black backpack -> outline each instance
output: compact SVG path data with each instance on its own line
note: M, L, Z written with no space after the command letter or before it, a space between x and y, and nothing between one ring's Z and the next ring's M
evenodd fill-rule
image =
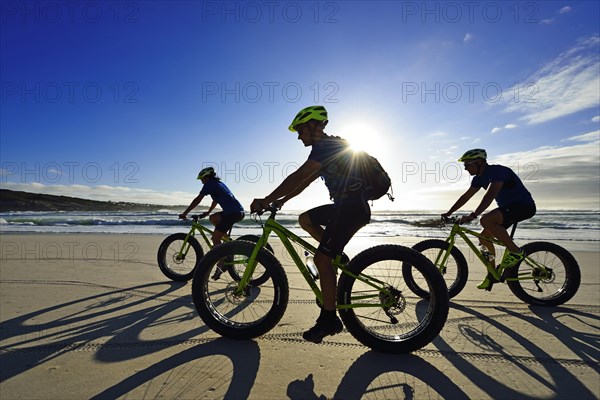
M393 192L389 194L391 187L391 179L387 173L376 158L363 151L354 151L346 140L338 137L332 137L333 140L340 140L343 148L343 157L336 156L327 164L326 168L329 174L340 178L335 179L333 184L328 186L330 190L330 194L332 198L354 197L358 195L364 196L368 200L376 200L387 194L389 199L393 201Z
M376 200L388 194L388 198L392 201L394 200L393 195L388 193L391 188L391 179L378 160L369 154L363 151L355 152L352 160L353 164L353 168L357 169L358 173L362 180L363 189L368 200Z

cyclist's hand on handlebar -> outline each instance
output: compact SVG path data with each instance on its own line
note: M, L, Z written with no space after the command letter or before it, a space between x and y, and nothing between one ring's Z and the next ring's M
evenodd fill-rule
M209 214L209 212L202 212L204 213L200 214L199 218L204 218L208 216Z
M187 214L183 213L178 215L179 219L186 220L187 220Z
M478 217L473 213L470 213L472 214L462 216L459 221L460 224L469 223Z
M264 198L258 198L253 200L250 206L250 211L253 213L259 213L263 211L268 205Z
M283 206L285 203L286 202L282 199L280 199L275 201L270 205L274 208L278 210L280 210Z

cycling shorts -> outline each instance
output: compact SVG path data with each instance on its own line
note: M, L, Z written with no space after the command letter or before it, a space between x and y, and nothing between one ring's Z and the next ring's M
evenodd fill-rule
M346 245L358 230L369 223L371 215L370 208L367 202L362 200L348 201L339 204L329 204L314 208L306 212L308 215L312 224L317 225L325 226L325 231L318 248L320 252L331 258L341 255Z
M503 206L497 209L502 213L503 217L503 221L502 226L508 228L515 223L528 219L532 217L536 214L536 208L535 204L523 204L516 203Z
M241 221L246 215L242 212L228 213L226 214L222 212L219 212L214 215L219 215L220 219L219 223L215 226L215 230L222 233L228 234L231 229L235 223Z

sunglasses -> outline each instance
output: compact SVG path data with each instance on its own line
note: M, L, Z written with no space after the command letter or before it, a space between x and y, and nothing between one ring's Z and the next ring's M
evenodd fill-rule
M466 162L463 164L465 169L466 169L470 166L476 163L478 161L476 160L474 161Z
M293 128L297 131L296 132L300 133L301 130L305 130L303 129L309 126L308 125L307 123L305 123L297 125Z

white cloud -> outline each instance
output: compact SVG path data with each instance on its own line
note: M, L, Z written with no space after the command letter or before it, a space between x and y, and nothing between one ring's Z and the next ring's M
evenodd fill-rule
M578 208L599 209L600 187L597 183L600 179L600 154L598 150L600 143L600 130L570 137L566 141L578 142L577 144L566 146L546 146L528 151L506 154L497 157L491 156L492 162L511 167L519 175L533 195L539 208Z
M472 40L473 39L473 35L469 33L465 33L467 34L465 35L463 40L464 42L468 42Z
M600 139L600 130L595 131L573 136L562 140L565 141L586 142L598 142Z
M540 24L547 25L554 24L552 23L556 22L556 18L545 18L547 19L542 19L540 22ZM566 14L570 12L572 10L571 7L567 6L563 7L555 12L558 14Z
M516 95L506 97L500 102L505 108L505 112L523 114L521 118L529 124L538 124L568 115L600 105L600 56L598 50L600 43L600 37L593 36L579 40L576 46L559 55L521 83L516 85L507 91Z
M572 9L570 6L565 6L556 12L560 13L558 14L564 14L568 13L573 10Z
M600 145L600 130L567 137L562 146L544 146L527 151L501 154L495 154L493 148L488 149L489 163L500 164L512 168L524 182L526 186L533 196L539 209L599 209L600 185L596 182L600 182L600 154L598 150ZM471 178L462 169L462 164L454 162L455 158L450 158L447 163L439 166L440 176L432 185L432 178L425 179L424 183L411 190L411 198L419 198L422 204L432 203L432 207L443 209L454 203L459 196L467 189ZM434 165L426 165L427 171L435 170ZM478 200L472 200L469 205L476 204ZM462 173L458 178L454 172Z
M497 133L503 130L509 129L513 129L518 127L518 125L514 124L507 124L503 127L494 127L491 132L493 134Z
M448 136L448 134L444 132L438 131L439 132L434 132L428 135L428 137L433 138L437 138L444 137Z
M600 122L600 116L596 116L592 118L592 122Z

